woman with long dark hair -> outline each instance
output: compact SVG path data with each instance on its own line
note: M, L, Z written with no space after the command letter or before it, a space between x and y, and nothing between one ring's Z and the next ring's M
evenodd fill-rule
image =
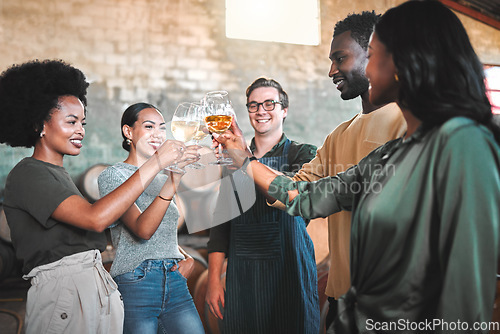
M377 105L397 101L408 124L408 131L404 137L390 142L373 151L357 165L340 174L314 182L295 182L270 170L248 155L240 132L234 123L234 134L228 132L220 138L234 158L269 195L286 204L288 213L308 218L324 217L339 210L352 210L351 261L351 288L339 301L339 312L333 326L337 333L416 332L489 332L488 323L491 319L495 294L497 262L499 253L500 201L500 166L499 129L493 124L491 108L486 95L482 67L459 20L453 12L437 1L410 1L387 11L376 25L369 46L366 74L370 81L370 102Z
M192 334L205 332L187 285L187 278L193 270L194 260L178 245L177 232L179 213L173 199L182 174L170 172L167 175L160 173L115 224L110 227L112 240L116 253L110 272L123 298L125 314L123 334L187 333ZM100 195L104 196L113 191L125 182L145 163L151 158L166 139L166 124L160 111L153 105L146 103L135 103L125 110L121 118L122 146L129 153L126 159L109 167L99 175L98 182ZM188 146L188 150L195 150L197 146Z

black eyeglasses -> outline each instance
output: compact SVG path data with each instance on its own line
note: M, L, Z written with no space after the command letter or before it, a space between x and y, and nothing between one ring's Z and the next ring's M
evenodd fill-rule
M260 105L262 105L263 109L266 111L272 111L275 109L275 105L277 104L281 104L282 106L282 102L278 101L271 100L267 100L261 103L253 102L251 102L246 104L249 113L254 113L258 111Z

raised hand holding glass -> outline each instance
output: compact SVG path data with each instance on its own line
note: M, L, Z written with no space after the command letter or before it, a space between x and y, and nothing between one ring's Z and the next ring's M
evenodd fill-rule
M233 118L235 114L227 91L214 91L206 94L203 100L203 103L206 109L207 116L205 118L205 122L208 130L212 133L222 134L230 128ZM222 146L219 142L218 149L219 152L217 161L212 163L218 165L229 165L234 162L229 158L224 158L222 155Z

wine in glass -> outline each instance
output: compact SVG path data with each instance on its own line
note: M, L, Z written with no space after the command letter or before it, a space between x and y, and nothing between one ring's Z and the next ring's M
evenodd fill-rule
M193 102L190 107L191 109L190 115L191 113L193 120L199 123L199 127L191 140L198 146L199 141L203 140L209 134L205 124L205 115L206 117L205 106L201 104L203 103ZM200 169L205 167L205 165L199 162L194 162L194 163L187 165L187 167L196 169Z
M205 123L209 131L212 133L222 134L230 128L234 115L234 111L227 91L213 91L215 92L210 92L205 95L203 102L206 109ZM218 165L229 165L233 163L232 159L222 157L222 146L219 142L218 147L219 153L217 161L212 163Z
M200 126L200 122L196 120L193 116L193 109L191 109L191 102L183 102L179 104L174 113L171 124L171 130L173 135L175 139L184 142L191 141L198 130ZM166 167L166 169L173 172L178 173L184 174L186 171L178 166L176 162L174 164Z

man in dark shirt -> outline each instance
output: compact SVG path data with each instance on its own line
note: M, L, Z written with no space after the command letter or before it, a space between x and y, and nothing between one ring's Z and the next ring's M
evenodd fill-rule
M255 204L247 211L228 222L211 229L208 247L209 253L209 274L206 300L212 313L222 321L224 332L235 333L319 333L320 314L318 297L316 265L313 244L306 230L306 223L301 217L293 217L280 210L269 207L262 194L257 193ZM283 123L288 111L288 96L279 83L271 79L259 78L248 87L246 94L250 122L255 131L255 135L250 146L253 153L262 163L282 172L297 172L303 164L311 160L315 155L316 147L312 145L302 144L289 140L283 132ZM221 278L223 264L226 255L228 258L225 294Z

